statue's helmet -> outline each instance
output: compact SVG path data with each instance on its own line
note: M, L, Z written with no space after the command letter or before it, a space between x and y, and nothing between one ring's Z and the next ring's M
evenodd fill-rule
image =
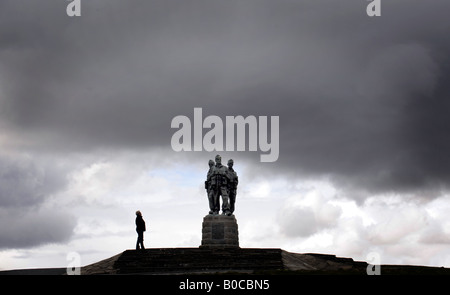
M221 162L221 156L220 155L216 155L215 157L215 161L217 162Z
M214 161L210 159L208 163L209 166L213 166L214 165Z
M229 159L228 162L228 164L232 164L233 166L234 162L233 159Z

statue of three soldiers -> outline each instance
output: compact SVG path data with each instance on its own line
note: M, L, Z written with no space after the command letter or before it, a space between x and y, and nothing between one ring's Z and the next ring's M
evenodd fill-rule
M209 166L210 168L207 174L207 179L205 182L205 188L207 192L210 210L209 214L217 215L219 212L219 196L222 196L222 214L229 216L233 214L235 208L236 194L238 182L238 177L233 168L234 161L231 159L227 162L228 168L222 165L220 155L216 155L215 162L209 159Z

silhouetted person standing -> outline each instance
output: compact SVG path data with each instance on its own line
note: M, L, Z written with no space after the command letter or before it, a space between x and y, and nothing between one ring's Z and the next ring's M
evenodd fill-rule
M140 244L141 249L146 249L144 247L143 241L144 239L144 231L146 231L145 221L144 221L142 217L142 213L140 211L136 211L136 222L135 220L136 225L136 229L138 236L136 246L136 250L140 250L139 246Z

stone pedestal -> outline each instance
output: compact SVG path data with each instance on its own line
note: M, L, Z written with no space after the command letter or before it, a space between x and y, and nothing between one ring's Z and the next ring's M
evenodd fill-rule
M202 225L202 240L200 248L223 248L228 247L239 248L238 231L238 227L236 219L234 215L230 216L222 215L208 215L204 217Z

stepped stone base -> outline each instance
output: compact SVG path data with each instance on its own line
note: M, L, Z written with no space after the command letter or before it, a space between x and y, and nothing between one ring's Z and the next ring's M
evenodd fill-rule
M238 227L236 219L234 215L230 216L222 215L208 215L204 217L202 225L202 239L201 243L200 248L239 248Z
M94 264L83 267L81 271L81 275L96 274L175 274L214 273L227 272L231 271L236 272L250 273L256 270L262 271L283 269L281 249L252 249L230 248L152 248L143 250L127 250L118 255Z
M81 275L108 274L181 274L185 275L196 274L236 273L257 274L336 274L357 274L366 275L368 263L355 261L350 258L341 258L334 255L318 254L311 253L307 254L292 253L279 249L235 248L153 248L142 250L127 250L117 255L101 261L81 268ZM381 274L441 274L450 275L450 268L397 265L381 265Z

